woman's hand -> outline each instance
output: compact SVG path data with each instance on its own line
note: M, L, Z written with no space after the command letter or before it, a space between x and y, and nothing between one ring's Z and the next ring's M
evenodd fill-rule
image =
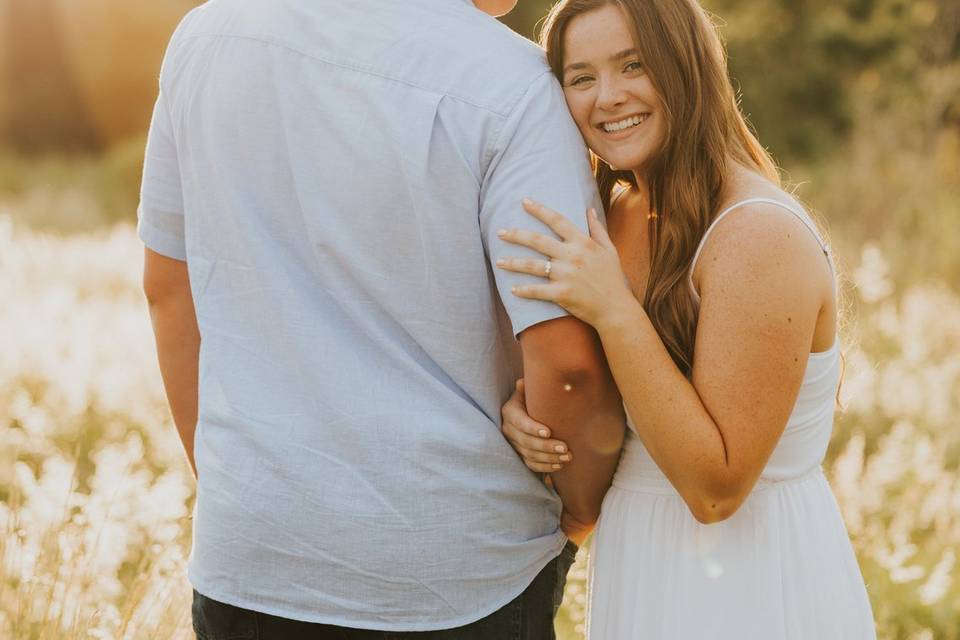
M558 440L550 439L550 429L534 420L526 412L523 378L517 381L515 392L502 408L502 433L532 471L540 473L548 473L560 470L565 462L569 462L572 458L566 444Z
M603 323L613 321L619 309L636 301L622 270L617 251L593 208L588 214L589 236L585 234L564 216L526 198L523 202L524 209L552 229L562 240L534 232L512 229L499 231L497 236L508 242L528 247L547 256L548 260L520 258L497 259L497 266L503 269L547 278L549 283L514 287L511 292L520 297L555 302L580 319L599 329Z

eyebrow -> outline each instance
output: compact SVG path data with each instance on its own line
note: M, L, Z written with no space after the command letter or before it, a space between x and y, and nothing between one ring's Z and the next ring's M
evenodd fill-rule
M634 48L628 48L613 55L608 58L612 61L618 61L632 56L639 55L639 52ZM575 62L577 63L572 63L564 67L563 72L564 76L568 71L586 68L590 65L584 62Z

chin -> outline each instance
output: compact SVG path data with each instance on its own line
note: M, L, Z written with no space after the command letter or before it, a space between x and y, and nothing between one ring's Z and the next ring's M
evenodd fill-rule
M632 156L628 157L612 155L607 155L597 154L599 158L615 170L620 171L637 171L642 167L647 165L650 160L646 157L636 157Z

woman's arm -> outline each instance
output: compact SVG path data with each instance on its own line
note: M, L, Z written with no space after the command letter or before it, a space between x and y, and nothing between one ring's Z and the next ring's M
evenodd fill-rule
M599 331L614 375L643 444L701 522L718 522L733 514L750 493L781 436L794 405L806 366L818 317L832 286L832 275L817 242L796 218L766 204L743 208L718 226L701 257L700 283L701 301L692 377L689 381L675 366L640 304L634 300L607 315Z
M516 294L559 302L597 327L612 372L640 437L649 452L700 522L715 522L732 516L752 489L778 441L795 402L808 357L816 323L827 296L832 295L832 276L816 240L796 217L762 204L740 209L716 229L702 256L698 276L702 298L692 380L687 380L673 362L637 299L617 290L607 254L612 246L598 222L592 224L596 247L577 240L555 255L554 261L579 265L575 269L561 268L562 277L550 284L525 287ZM541 212L544 220L556 222L551 215Z

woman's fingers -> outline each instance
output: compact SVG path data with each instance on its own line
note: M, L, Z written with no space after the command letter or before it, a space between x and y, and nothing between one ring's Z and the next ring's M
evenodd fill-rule
M548 277L547 266L547 261L539 259L525 258L505 258L496 260L496 266L505 270L521 273L544 277Z
M523 459L525 466L532 471L539 473L552 473L561 470L563 465L554 465L531 462Z
M564 289L560 285L554 284L543 284L539 285L525 285L515 286L511 288L511 292L515 295L523 298L557 302L562 298Z
M552 473L563 469L566 463L560 462L555 463L538 461L534 458L528 457L521 455L521 458L525 466L538 472L545 473Z
M560 464L572 461L572 456L559 441L553 441L549 448L535 444L529 444L525 441L522 445L518 440L517 448L523 457L536 462L552 464ZM564 452L560 454L558 447L563 448Z
M536 430L525 431L512 420L504 420L502 430L506 438L518 449L523 449L535 453L538 461L555 462L566 462L570 460L570 454L566 445L561 441L547 438L536 435Z
M523 199L522 204L524 209L549 227L558 235L565 240L570 240L584 235L581 230L563 215L539 203L529 199Z
M515 391L501 409L504 432L510 437L514 432L545 437L550 436L546 426L532 419L526 412L522 383L518 381L517 387Z
M563 466L571 461L572 457L569 452L564 454L546 453L536 450L520 446L515 449L528 467L532 468L536 466L540 472L550 472L560 470Z
M524 404L524 384L522 378L517 380L515 392L502 409L502 433L520 456L526 466L537 473L550 473L562 469L564 465L572 460L572 455L563 441L548 438L550 434L548 427L532 419L526 412Z
M509 243L527 247L536 251L549 257L559 257L563 252L564 247L562 242L554 238L532 231L520 229L502 229L497 232L499 238Z

